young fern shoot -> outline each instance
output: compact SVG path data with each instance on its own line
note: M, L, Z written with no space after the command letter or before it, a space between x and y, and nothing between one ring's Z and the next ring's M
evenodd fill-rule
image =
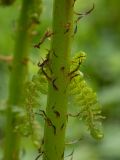
M69 93L73 96L74 100L74 103L78 105L80 108L79 118L83 121L84 121L87 126L89 130L91 135L96 139L100 139L103 138L103 134L101 128L101 120L105 118L101 115L101 107L97 99L96 93L89 87L84 78L82 72L80 72L80 64L86 59L86 55L84 52L80 52L73 58L72 63L70 69L71 70L70 73L72 73L70 79L70 85L69 89L70 91Z
M46 39L50 35L52 35L52 42L50 51L46 58L42 63L38 63L39 71L37 75L33 77L30 87L32 89L28 90L29 98L27 102L27 106L31 108L37 104L36 99L38 95L37 93L40 92L47 95L47 103L46 112L40 109L38 115L42 116L45 120L44 135L43 140L44 138L43 148L41 152L37 157L36 160L41 156L43 156L43 160L49 159L50 160L64 160L65 140L65 136L67 117L69 115L67 112L68 108L68 99L69 95L73 96L75 104L76 104L80 107L78 117L85 123L89 130L92 136L97 139L102 139L103 135L101 128L101 121L104 117L101 114L101 108L98 102L96 94L88 85L84 79L83 74L80 70L80 66L86 58L86 53L82 52L77 53L74 58L70 61L71 46L71 42L73 38L74 33L73 24L74 24L73 19L73 9L75 0L54 0L53 21L53 32L46 32L44 36L38 44L33 47L40 48L40 46ZM86 13L86 14L90 12L94 9L94 5L93 8ZM30 99L32 101L32 105L29 104ZM48 88L46 87L48 83Z

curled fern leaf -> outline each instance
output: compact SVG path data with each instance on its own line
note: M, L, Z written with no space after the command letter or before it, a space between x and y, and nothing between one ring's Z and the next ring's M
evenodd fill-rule
M79 68L77 68L77 70L74 69L76 71L74 72L71 71L71 73L73 73L70 85L70 92L74 99L74 101L79 107L80 105L80 113L79 115L81 120L83 120L87 126L89 130L91 135L95 138L97 139L101 139L103 136L103 134L101 128L101 121L104 117L101 114L101 108L99 103L98 102L96 94L88 85L84 79L83 75L79 70ZM76 56L73 60L73 62L75 61L76 63L73 63L72 64L71 69L75 68L76 66L74 67L74 64L77 65L75 64L79 62L81 62L77 60L76 62Z

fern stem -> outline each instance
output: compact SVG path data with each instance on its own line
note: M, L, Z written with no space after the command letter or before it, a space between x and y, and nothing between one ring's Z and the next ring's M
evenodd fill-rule
M45 125L44 136L44 154L43 159L56 160L62 160L64 159L65 139L65 132L67 117L67 111L68 95L67 90L68 82L69 64L69 60L71 49L71 43L73 31L73 6L74 0L54 0L53 21L53 33L52 44L51 49L50 62L52 73L52 79L49 83L48 97L47 104L46 113L47 117Z
M6 136L5 139L4 156L4 160L19 160L19 148L20 138L19 134L14 132L16 123L17 115L14 111L15 107L20 107L21 103L22 105L23 95L23 88L27 73L27 66L29 47L30 33L32 25L31 22L31 12L32 6L33 6L36 0L23 0L22 2L22 6L20 16L18 23L17 34L13 60L12 69L10 77L9 91L8 104L7 102L6 117L7 115L6 122L6 127L5 132Z

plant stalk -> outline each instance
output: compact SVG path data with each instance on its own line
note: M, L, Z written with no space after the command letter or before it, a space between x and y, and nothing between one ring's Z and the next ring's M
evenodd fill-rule
M45 125L44 134L44 153L43 160L49 159L50 160L63 160L64 158L65 142L65 133L67 118L68 93L67 90L69 79L70 58L71 48L71 42L73 38L73 8L74 0L54 0L53 9L53 34L51 47L50 62L50 68L52 72L52 79L49 83L48 95L46 113L47 117Z
M24 85L27 74L27 66L29 49L30 33L31 30L30 29L32 25L31 22L31 9L35 2L35 0L23 0L22 2L22 6L19 20L18 21L17 34L15 46L13 61L11 73L10 78L9 91L9 95L7 104L6 115L7 119L6 117L5 141L4 154L4 160L19 160L19 149L20 137L19 133L15 132L15 128L18 115L17 114L19 113L15 113L15 109L20 107L22 103L24 98L23 95Z

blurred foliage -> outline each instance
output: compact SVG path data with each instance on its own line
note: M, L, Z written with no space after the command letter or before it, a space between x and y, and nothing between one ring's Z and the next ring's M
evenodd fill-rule
M73 118L69 118L69 122L67 129L67 140L70 141L77 138L81 138L79 143L65 147L67 148L66 155L68 155L74 147L74 152L73 156L74 160L119 160L120 158L119 148L120 144L120 129L119 125L120 119L119 112L120 114L120 82L120 47L119 43L120 39L120 23L119 19L120 1L116 0L94 0L95 8L91 14L81 19L78 24L78 29L77 33L74 38L72 54L80 50L87 52L87 59L85 63L81 68L87 80L93 87L98 92L99 99L102 104L103 113L106 117L106 120L104 120L104 130L105 136L103 140L97 142L90 137L83 126L79 121ZM21 5L21 1L17 0L14 4L8 7L0 6L0 55L13 56L14 42L16 34L16 22L18 18ZM52 12L52 2L48 0L43 0L43 9L41 21L39 26L36 31L33 42L31 44L31 49L29 65L29 78L34 74L36 74L38 69L37 66L38 61L47 53L46 49L49 49L50 45L50 41L48 40L42 45L40 50L33 48L33 45L37 43L47 28L51 28ZM6 61L0 60L0 111L5 104L7 99L9 76L11 67L11 61ZM21 151L21 159L25 160L30 159L35 159L35 156L37 156L37 151L32 145L30 140L24 137L21 144L22 153ZM84 12L90 9L93 4L93 0L77 0L75 6L75 11L80 12ZM0 146L4 146L3 145L4 137L3 128L4 130L4 117L1 113L0 118ZM2 147L0 149L0 159L2 155ZM70 109L74 111L74 105ZM43 103L46 98L42 98ZM23 151L25 147L27 150ZM40 123L43 125L43 122Z
M14 3L15 0L0 0L0 4L3 5L8 6Z

